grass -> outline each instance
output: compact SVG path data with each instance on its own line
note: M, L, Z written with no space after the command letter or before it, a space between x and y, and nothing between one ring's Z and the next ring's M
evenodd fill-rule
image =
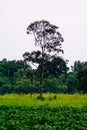
M74 95L66 94L58 94L46 93L48 94L43 94L44 100L42 101L36 98L40 95L38 94L31 94L33 95L29 94L12 94L0 95L0 105L4 105L9 106L13 105L14 106L39 106L43 105L46 106L44 105L53 106L63 106L76 107L80 107L87 106L87 95L79 94L72 94Z

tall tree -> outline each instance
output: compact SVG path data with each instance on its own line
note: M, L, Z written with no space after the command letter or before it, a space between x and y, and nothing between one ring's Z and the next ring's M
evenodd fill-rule
M58 57L59 52L62 52L63 54L63 50L61 48L61 42L65 41L64 40L60 33L59 34L58 27L49 23L48 21L43 20L41 21L36 21L30 24L27 29L27 34L31 34L31 32L34 36L35 40L35 45L39 46L41 50L40 52L39 50L37 54L36 52L34 53L34 51L32 55L32 53L26 53L23 55L27 62L28 61L32 61L30 62L35 63L35 59L34 61L33 58L34 60L33 55L36 56L37 59L39 58L41 60L37 61L39 62L40 72L40 98L42 98L42 94L43 80L44 64L46 60L50 60L49 61L53 59L51 58ZM36 53L36 55L35 54Z

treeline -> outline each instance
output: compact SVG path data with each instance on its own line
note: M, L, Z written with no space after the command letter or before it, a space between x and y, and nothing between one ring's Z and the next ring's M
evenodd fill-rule
M44 65L44 77L43 88L43 92L60 93L72 93L70 94L77 93L87 93L87 62L76 61L74 62L74 66L71 67L71 71L70 72L68 66L67 68L67 63L61 59L55 59L51 61ZM39 68L35 69L32 69L32 67L28 65L25 64L24 61L20 60L17 60L7 61L7 59L2 59L4 60L0 61L0 94L13 93L39 93Z

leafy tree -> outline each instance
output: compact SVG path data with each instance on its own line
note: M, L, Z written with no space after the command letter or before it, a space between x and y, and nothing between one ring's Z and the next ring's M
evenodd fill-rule
M66 93L67 89L67 86L59 82L59 79L50 77L51 78L46 78L44 81L44 85L43 83L44 88L44 92L58 93Z
M12 78L15 72L17 72L19 69L24 68L22 69L28 68L26 67L28 66L24 65L24 61L20 61L22 60L18 61L14 60L10 61L5 60L7 59L2 59L4 60L0 61L0 72L5 76L9 78Z
M58 58L53 58L52 61L48 61L44 66L45 70L45 76L48 77L50 75L54 77L58 77L62 74L66 74L69 69L66 64L67 64L65 60L64 62L64 59L60 57L56 57Z
M82 62L78 60L79 61L75 61L74 63L74 66L71 66L72 72L76 72L75 73L84 69L87 69L87 62Z
M22 56L24 57L26 61L31 61L33 63L38 63L39 65L40 82L40 98L42 98L42 88L43 84L44 70L44 65L45 61L49 60L49 61L53 59L51 58L58 57L59 52L62 52L63 54L63 50L61 48L61 42L63 42L63 39L61 35L58 31L58 29L57 31L58 27L49 23L48 21L43 20L41 21L36 21L30 24L27 29L27 34L33 33L32 34L34 35L35 41L35 45L39 46L41 50L42 51L39 51L35 52L35 51L31 53L26 53ZM34 55L35 57L35 58L33 57ZM39 59L41 60L36 60Z
M77 76L79 87L78 89L84 91L82 92L87 93L87 69L86 69L79 71L77 74Z
M87 84L87 61L83 62L82 62L78 60L79 61L75 61L74 64L74 66L71 66L72 70L72 72L76 73L76 77L78 81L78 90L80 90L84 92L84 93L87 92L87 86L86 88Z
M17 60L7 61L8 60L4 58L1 62L0 60L0 94L9 93L14 92L15 85L17 81L22 79L24 77L29 78L32 82L33 78L33 74L31 70L31 66L25 64L24 61L20 60L16 61Z
M33 81L35 83L31 83L31 80L27 79L29 78L21 78L21 79L17 81L14 89L14 92L19 93L32 93L30 94L35 93L39 92L38 91L38 87L39 85L38 81L34 81L36 80Z
M5 94L14 92L14 87L10 84L3 84L2 88L1 86L0 89L0 94Z
M77 81L76 74L75 74L71 72L67 74L66 78L65 83L67 87L67 91L68 93L72 93L77 92L77 88L78 84Z

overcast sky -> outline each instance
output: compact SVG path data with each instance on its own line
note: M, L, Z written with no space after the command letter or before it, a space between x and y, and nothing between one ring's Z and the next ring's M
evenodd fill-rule
M81 61L87 61L87 0L0 0L0 60L4 59L2 58L7 58L7 60L19 60L23 59L22 54L27 51L32 51L36 49L34 46L34 40L33 36L29 35L26 34L26 29L29 24L35 21L40 20L46 20L55 25L59 27L59 31L62 35L64 39L64 42L62 43L62 47L64 51L64 59L70 60L69 61L69 65L72 65L74 61L80 60Z

